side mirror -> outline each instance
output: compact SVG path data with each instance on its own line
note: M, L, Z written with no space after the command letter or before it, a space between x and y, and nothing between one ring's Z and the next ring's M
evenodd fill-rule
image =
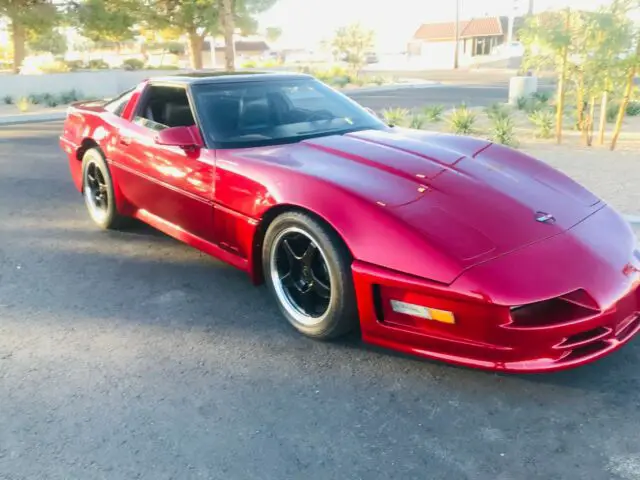
M191 148L198 148L202 146L202 142L195 134L191 127L181 126L173 127L167 128L158 132L155 137L155 141L158 145L173 146L186 149Z

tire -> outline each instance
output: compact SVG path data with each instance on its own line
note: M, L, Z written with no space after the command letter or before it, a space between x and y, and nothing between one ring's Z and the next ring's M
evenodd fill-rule
M130 223L130 219L119 214L115 201L113 181L108 166L102 153L98 148L93 148L86 151L83 156L82 165L82 191L86 206L92 220L100 227L104 229L120 229L125 227Z
M263 270L268 287L274 296L282 313L292 326L306 336L322 340L329 340L343 336L354 330L358 325L357 307L351 271L351 255L341 239L327 226L309 215L298 212L286 212L275 218L267 230L263 244L262 253Z

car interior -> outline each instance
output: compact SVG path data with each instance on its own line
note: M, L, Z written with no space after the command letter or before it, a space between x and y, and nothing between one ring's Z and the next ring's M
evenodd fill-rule
M352 126L351 113L338 103L327 102L326 97L310 88L301 92L297 87L275 86L268 88L262 86L217 88L200 92L197 99L197 104L207 131L215 137L229 140L257 138L269 139L281 137L311 130L319 131L326 127L334 127L329 123L333 121ZM152 86L142 100L133 122L155 130L180 126L191 126L196 123L185 88L163 86Z
M135 119L139 123L154 129L158 129L181 126L190 126L196 124L188 100L186 90L178 88L151 86L149 91L142 101Z

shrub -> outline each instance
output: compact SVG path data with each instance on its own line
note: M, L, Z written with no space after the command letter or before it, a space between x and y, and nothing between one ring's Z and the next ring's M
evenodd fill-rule
M70 71L69 67L66 62L60 61L55 61L41 65L40 70L43 73L65 73Z
M46 106L51 107L57 107L60 103L60 101L58 97L54 95L47 94L45 97L44 102Z
M388 125L393 126L401 126L405 124L409 115L409 110L402 108L394 108L390 109L384 109L382 112L382 116L384 120Z
M26 97L23 97L19 98L16 104L16 105L20 112L24 113L28 110L31 104L28 98Z
M552 111L546 109L542 109L533 112L529 115L529 119L534 125L537 128L536 135L539 138L548 138L552 137L555 121L554 115Z
M131 58L123 61L123 66L124 70L130 71L139 70L143 69L145 65L144 61L135 58Z
M610 103L607 105L606 116L606 120L608 123L612 123L616 121L619 112L620 106L619 104L615 103Z
M425 119L423 115L417 114L413 114L410 119L409 124L409 128L416 129L422 129L425 123Z
M257 66L257 64L255 60L247 60L241 64L241 68L245 68L249 69L256 68Z
M336 77L330 78L325 82L327 83L334 86L341 88L343 88L351 82L351 78L348 76L344 76L342 77Z
M372 82L377 85L379 86L384 84L387 83L385 78L384 77L380 75L377 75L373 77Z
M74 89L67 91L60 94L60 103L63 104L69 104L79 100L82 96L79 92Z
M640 116L640 101L633 101L628 104L626 111L626 115L631 116Z
M506 118L510 116L510 112L503 104L499 103L494 103L488 107L484 110L488 118L494 121L499 119Z
M423 108L422 112L426 121L434 123L440 121L444 110L444 106L440 105L434 105L428 106Z
M88 62L88 68L94 70L109 69L110 67L108 63L101 59L93 59Z
M351 80L350 83L354 85L361 86L367 85L368 81L365 77L356 77L349 80Z
M70 72L71 71L76 71L85 68L85 65L83 61L79 60L70 60L72 61L67 61L65 62Z
M10 105L13 104L13 98L9 95L7 95L3 97L3 100L6 105Z
M496 117L492 118L493 122L491 130L492 133L491 138L494 142L509 146L517 146L517 142L514 131L514 124L512 118L507 114L506 116Z
M474 112L470 110L463 104L453 110L449 118L449 122L451 129L455 134L462 135L469 135L475 132L474 128L476 120L476 116Z
M37 105L41 104L45 102L45 96L42 94L30 94L27 98L30 104Z

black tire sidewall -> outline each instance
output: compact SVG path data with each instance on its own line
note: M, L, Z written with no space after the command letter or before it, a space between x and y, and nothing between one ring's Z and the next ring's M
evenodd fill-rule
M95 223L102 228L109 229L115 227L119 216L116 207L113 183L110 171L107 163L101 151L97 147L86 151L83 156L82 167L82 192L85 203L87 202L85 194L86 171L89 164L94 163L99 167L104 177L108 192L108 204L107 213L103 219L98 219L93 216L88 205L86 205L90 216Z
M265 280L274 297L282 313L292 326L305 335L318 339L330 339L345 335L357 327L357 309L351 271L351 256L340 238L328 227L309 215L298 212L289 212L281 215L274 220L267 230L263 244L262 257ZM331 298L327 313L321 321L314 325L304 325L297 321L282 304L276 292L271 275L270 259L275 240L280 232L291 227L295 227L304 231L316 244L324 254L331 277Z

